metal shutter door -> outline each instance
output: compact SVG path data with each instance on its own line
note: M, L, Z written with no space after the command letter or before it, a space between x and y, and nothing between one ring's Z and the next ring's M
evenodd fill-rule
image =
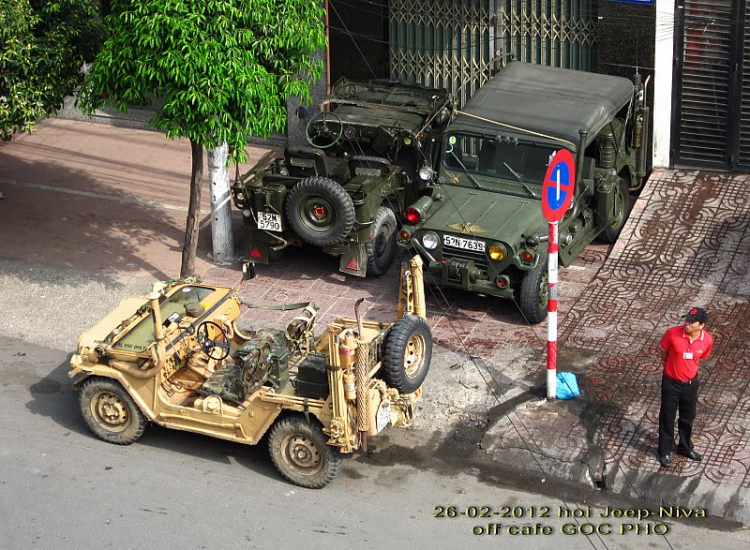
M731 139L728 130L730 107L730 65L732 22L732 0L684 0L682 67L680 94L679 142L675 160L677 164L694 165L726 165L728 161L728 145Z
M740 109L739 128L738 164L746 169L750 168L750 31L746 30L743 25L742 31L744 32L741 80L740 86L741 94L740 99L741 105ZM741 21L744 23L744 16Z

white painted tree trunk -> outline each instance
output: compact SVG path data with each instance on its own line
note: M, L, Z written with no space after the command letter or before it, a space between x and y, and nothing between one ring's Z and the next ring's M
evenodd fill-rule
M225 265L235 262L231 209L231 197L227 164L228 147L226 141L215 148L207 150L208 160L210 195L213 260L215 264Z

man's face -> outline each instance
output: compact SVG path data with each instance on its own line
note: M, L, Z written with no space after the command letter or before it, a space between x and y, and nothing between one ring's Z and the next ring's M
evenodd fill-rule
M699 334L705 325L704 323L700 323L699 321L695 321L691 322L686 320L684 324L684 328L686 333L692 336Z

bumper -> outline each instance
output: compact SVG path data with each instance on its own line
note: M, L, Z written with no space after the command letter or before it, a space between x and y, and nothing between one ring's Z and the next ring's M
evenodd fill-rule
M412 238L408 240L399 240L397 245L407 252L415 250L421 255L425 263L425 282L438 287L455 288L475 293L503 298L513 298L515 293L515 287L520 285L518 273L523 273L533 270L538 265L538 254L535 258L533 264L524 264L515 256L508 258L498 265L486 262L476 262L472 258L462 257L444 258L441 251L427 251L416 238ZM514 273L514 277L510 277L510 271Z
M425 282L432 285L449 288L456 288L472 292L504 298L513 298L514 292L509 280L506 289L498 286L496 277L503 273L490 274L476 265L472 260L466 259L436 259L430 252L426 250L415 240L411 243L425 260ZM409 249L402 243L398 243L403 247Z
M496 280L490 280L486 273L477 268L472 261L461 261L450 260L443 262L428 262L425 274L425 282L441 287L462 289L467 291L504 298L512 298L515 293L511 285L504 288L498 286Z
M93 374L94 372L88 363L84 364L84 358L80 355L75 354L71 357L70 364L71 369L68 373L69 378L73 379L73 387L76 388L87 378Z
M74 378L79 375L83 373L89 374L91 373L90 369L86 369L84 366L84 361L81 355L74 354L71 358L70 363L71 370L67 373L70 378Z

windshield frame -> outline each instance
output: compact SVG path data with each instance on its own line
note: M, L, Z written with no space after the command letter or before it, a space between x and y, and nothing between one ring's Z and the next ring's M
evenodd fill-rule
M156 340L151 309L147 301L138 311L134 319L116 335L112 339L110 344L112 349L119 353L133 353L139 355L147 355L149 346ZM162 295L159 300L159 306L163 324L165 325L176 317L178 321L186 316L185 306L189 303L201 304L208 310L206 306L209 302L209 298L217 291L216 287L197 284L188 284L176 288L167 294Z

